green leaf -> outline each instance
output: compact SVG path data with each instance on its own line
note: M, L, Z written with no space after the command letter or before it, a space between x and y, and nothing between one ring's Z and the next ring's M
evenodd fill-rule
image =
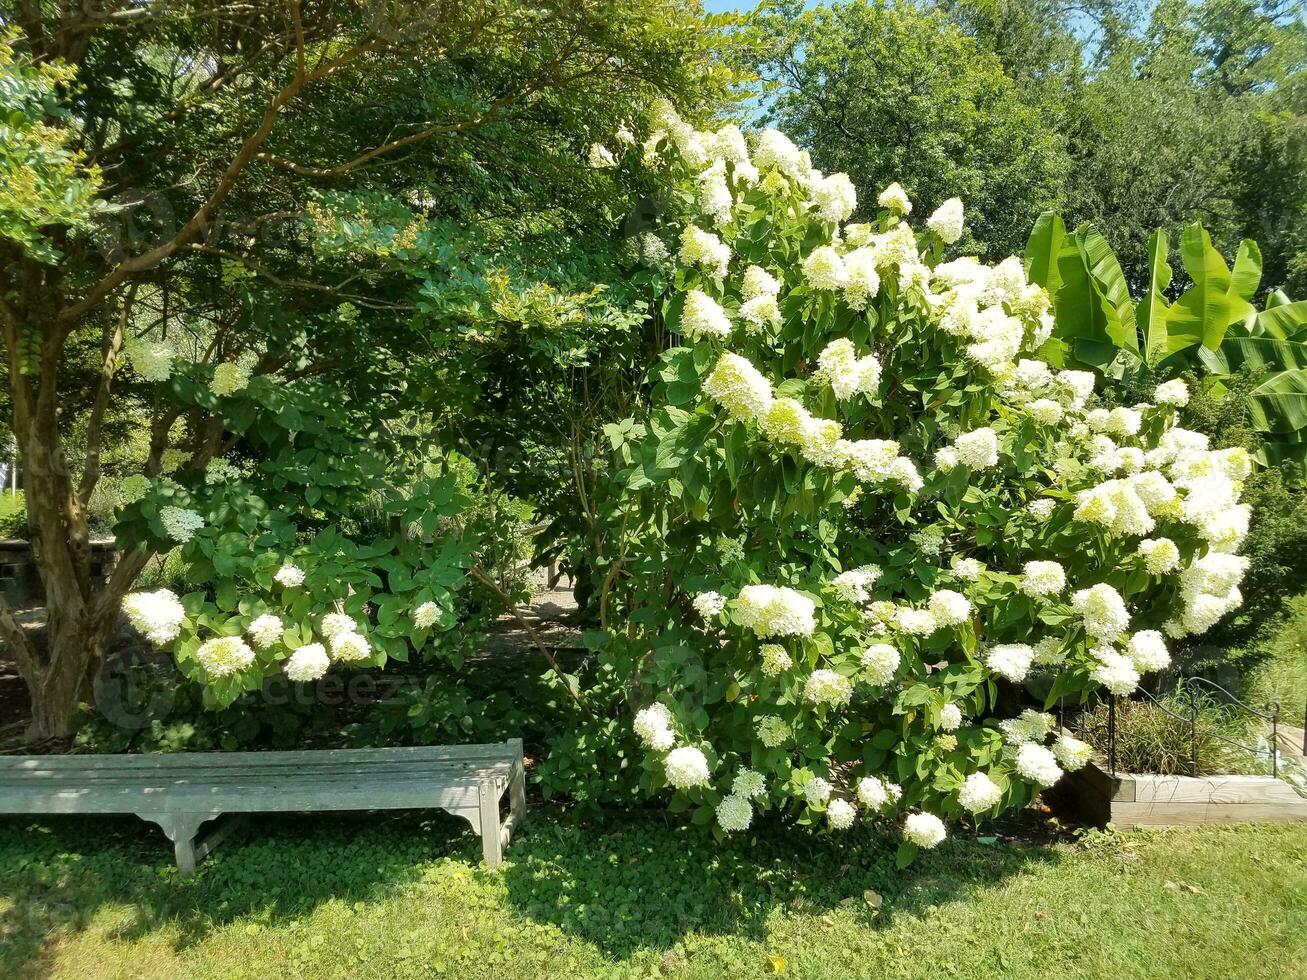
M1213 351L1219 346L1229 326L1255 313L1250 304L1233 290L1230 270L1200 223L1196 222L1185 228L1180 249L1185 269L1194 283L1171 308L1167 318L1170 335L1169 350L1173 352L1200 344Z
M1278 303L1273 305L1268 301L1267 308L1257 313L1249 328L1249 333L1256 336L1268 336L1281 339L1293 338L1307 329L1307 301Z
M1248 397L1250 415L1255 428L1263 432L1284 433L1296 432L1307 426L1307 369L1297 369L1280 372L1252 390Z
M916 844L908 841L902 841L896 852L895 864L897 869L903 869L911 865L917 856L918 848Z
M1037 220L1026 245L1024 263L1028 280L1045 288L1051 297L1063 284L1058 269L1058 257L1066 237L1066 229L1061 217L1052 211L1041 213Z
M1154 365L1167 355L1167 317L1170 307L1164 294L1172 279L1172 270L1167 260L1169 248L1168 236L1164 230L1156 229L1149 238L1148 248L1149 281L1147 290L1136 309L1136 318L1143 335L1145 359L1149 365Z
M1243 239L1240 245L1231 275L1231 288L1236 295L1248 302L1252 301L1260 284L1262 275L1262 255L1256 242L1250 239Z
M1227 337L1214 352L1200 347L1198 354L1200 361L1212 374L1225 375L1236 373L1245 366L1255 372L1278 371L1307 367L1307 342L1282 340L1269 337Z

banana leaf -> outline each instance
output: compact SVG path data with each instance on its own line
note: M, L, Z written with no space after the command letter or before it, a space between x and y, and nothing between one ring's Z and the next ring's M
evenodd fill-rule
M1307 343L1275 339L1271 337L1227 337L1215 352L1201 347L1198 352L1199 361L1213 374L1222 375L1234 374L1245 366L1256 372L1307 368Z
M1248 398L1250 416L1255 428L1261 431L1282 434L1295 433L1307 426L1307 369L1293 369L1280 372L1250 391Z
M1167 319L1170 307L1164 294L1172 279L1172 270L1167 260L1169 247L1168 236L1164 230L1158 229L1151 234L1148 245L1149 282L1147 291L1136 307L1136 318L1143 336L1145 362L1155 366L1167 353L1168 332Z
M1196 222L1185 229L1180 248L1183 264L1194 284L1172 305L1168 314L1169 351L1174 352L1197 344L1213 351L1219 346L1229 326L1255 313L1250 303L1234 289L1230 270L1201 225ZM1240 288L1245 288L1250 279L1252 259L1250 253L1240 250L1245 257L1241 271Z

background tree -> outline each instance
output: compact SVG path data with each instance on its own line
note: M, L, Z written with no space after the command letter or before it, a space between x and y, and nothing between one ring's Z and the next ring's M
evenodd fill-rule
M421 395L423 386L386 374L387 365L412 364L425 343L407 275L402 296L377 254L400 255L415 247L434 216L497 218L502 235L591 201L587 181L560 161L579 159L591 138L615 130L623 112L658 91L706 90L715 83L703 66L705 35L693 9L673 0L615 0L527 6L502 0L405 6L265 0L235 8L168 0L144 5L51 6L20 3L3 15L13 34L3 47L8 107L22 138L5 146L6 193L0 201L0 312L13 426L21 457L33 551L49 603L45 641L34 645L5 610L0 625L32 695L34 736L61 734L96 668L125 593L165 537L158 523L129 546L103 589L90 579L87 508L102 475L105 422L121 395L138 398L150 434L142 471L154 481L171 470L180 486L200 480L210 459L238 449L256 420L237 425L204 385L219 364L269 379L256 415L274 414L293 444L297 411L276 393L283 389L328 405L349 405L379 425L392 407L383 392ZM178 380L134 357L126 374L119 353L136 342L160 344L188 366ZM353 255L323 247L341 223L374 239L371 251ZM70 369L89 347L95 351L92 385L69 385ZM402 198L414 220L378 221L378 212ZM507 144L503 134L516 125L523 137Z
M863 201L870 201L887 184L897 180L926 213L950 197L963 196L976 219L964 246L984 254L1007 254L1020 248L1028 229L1041 210L1057 205L1069 163L1056 115L1047 111L1044 94L1023 92L999 59L943 12L900 0L859 1L806 10L798 3L772 4L753 20L751 57L770 95L765 116L811 150L814 164L824 170L848 172Z

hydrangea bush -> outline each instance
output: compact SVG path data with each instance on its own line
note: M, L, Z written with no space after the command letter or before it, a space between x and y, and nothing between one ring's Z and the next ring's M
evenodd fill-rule
M1040 691L1046 706L1099 689L1127 695L1146 673L1168 665L1167 639L1201 633L1238 605L1248 511L1238 500L1250 459L1240 450L1210 451L1205 437L1176 425L1188 392L1171 381L1148 404L1098 408L1092 374L1060 368L1042 355L1053 327L1048 297L1014 257L992 265L947 252L963 231L963 202L951 200L918 225L904 189L892 184L873 202L858 202L845 175L824 175L780 132L696 131L665 105L657 107L644 159L665 170L676 193L660 235L668 256L661 312L682 342L661 356L649 419L608 426L626 490L614 516L604 604L611 611L607 663L630 681L646 787L724 833L744 831L762 810L838 831L878 817L902 827L901 863L945 838L945 820L1018 807L1089 758L1086 745L1059 733L1051 714L1019 707L1019 688Z

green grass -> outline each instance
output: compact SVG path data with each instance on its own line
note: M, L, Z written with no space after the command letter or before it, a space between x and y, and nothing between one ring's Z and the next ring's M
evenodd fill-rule
M905 872L894 871L891 845L871 831L858 831L841 842L775 829L722 846L649 813L582 827L557 811L539 808L497 874L478 866L478 840L450 818L415 815L253 819L189 880L177 877L161 836L132 819L0 820L0 976L135 977L644 977L664 975L711 978L765 976L783 959L787 977L1041 977L1302 977L1307 973L1307 830L1301 827L1221 828L1109 836L1040 844L954 839Z

